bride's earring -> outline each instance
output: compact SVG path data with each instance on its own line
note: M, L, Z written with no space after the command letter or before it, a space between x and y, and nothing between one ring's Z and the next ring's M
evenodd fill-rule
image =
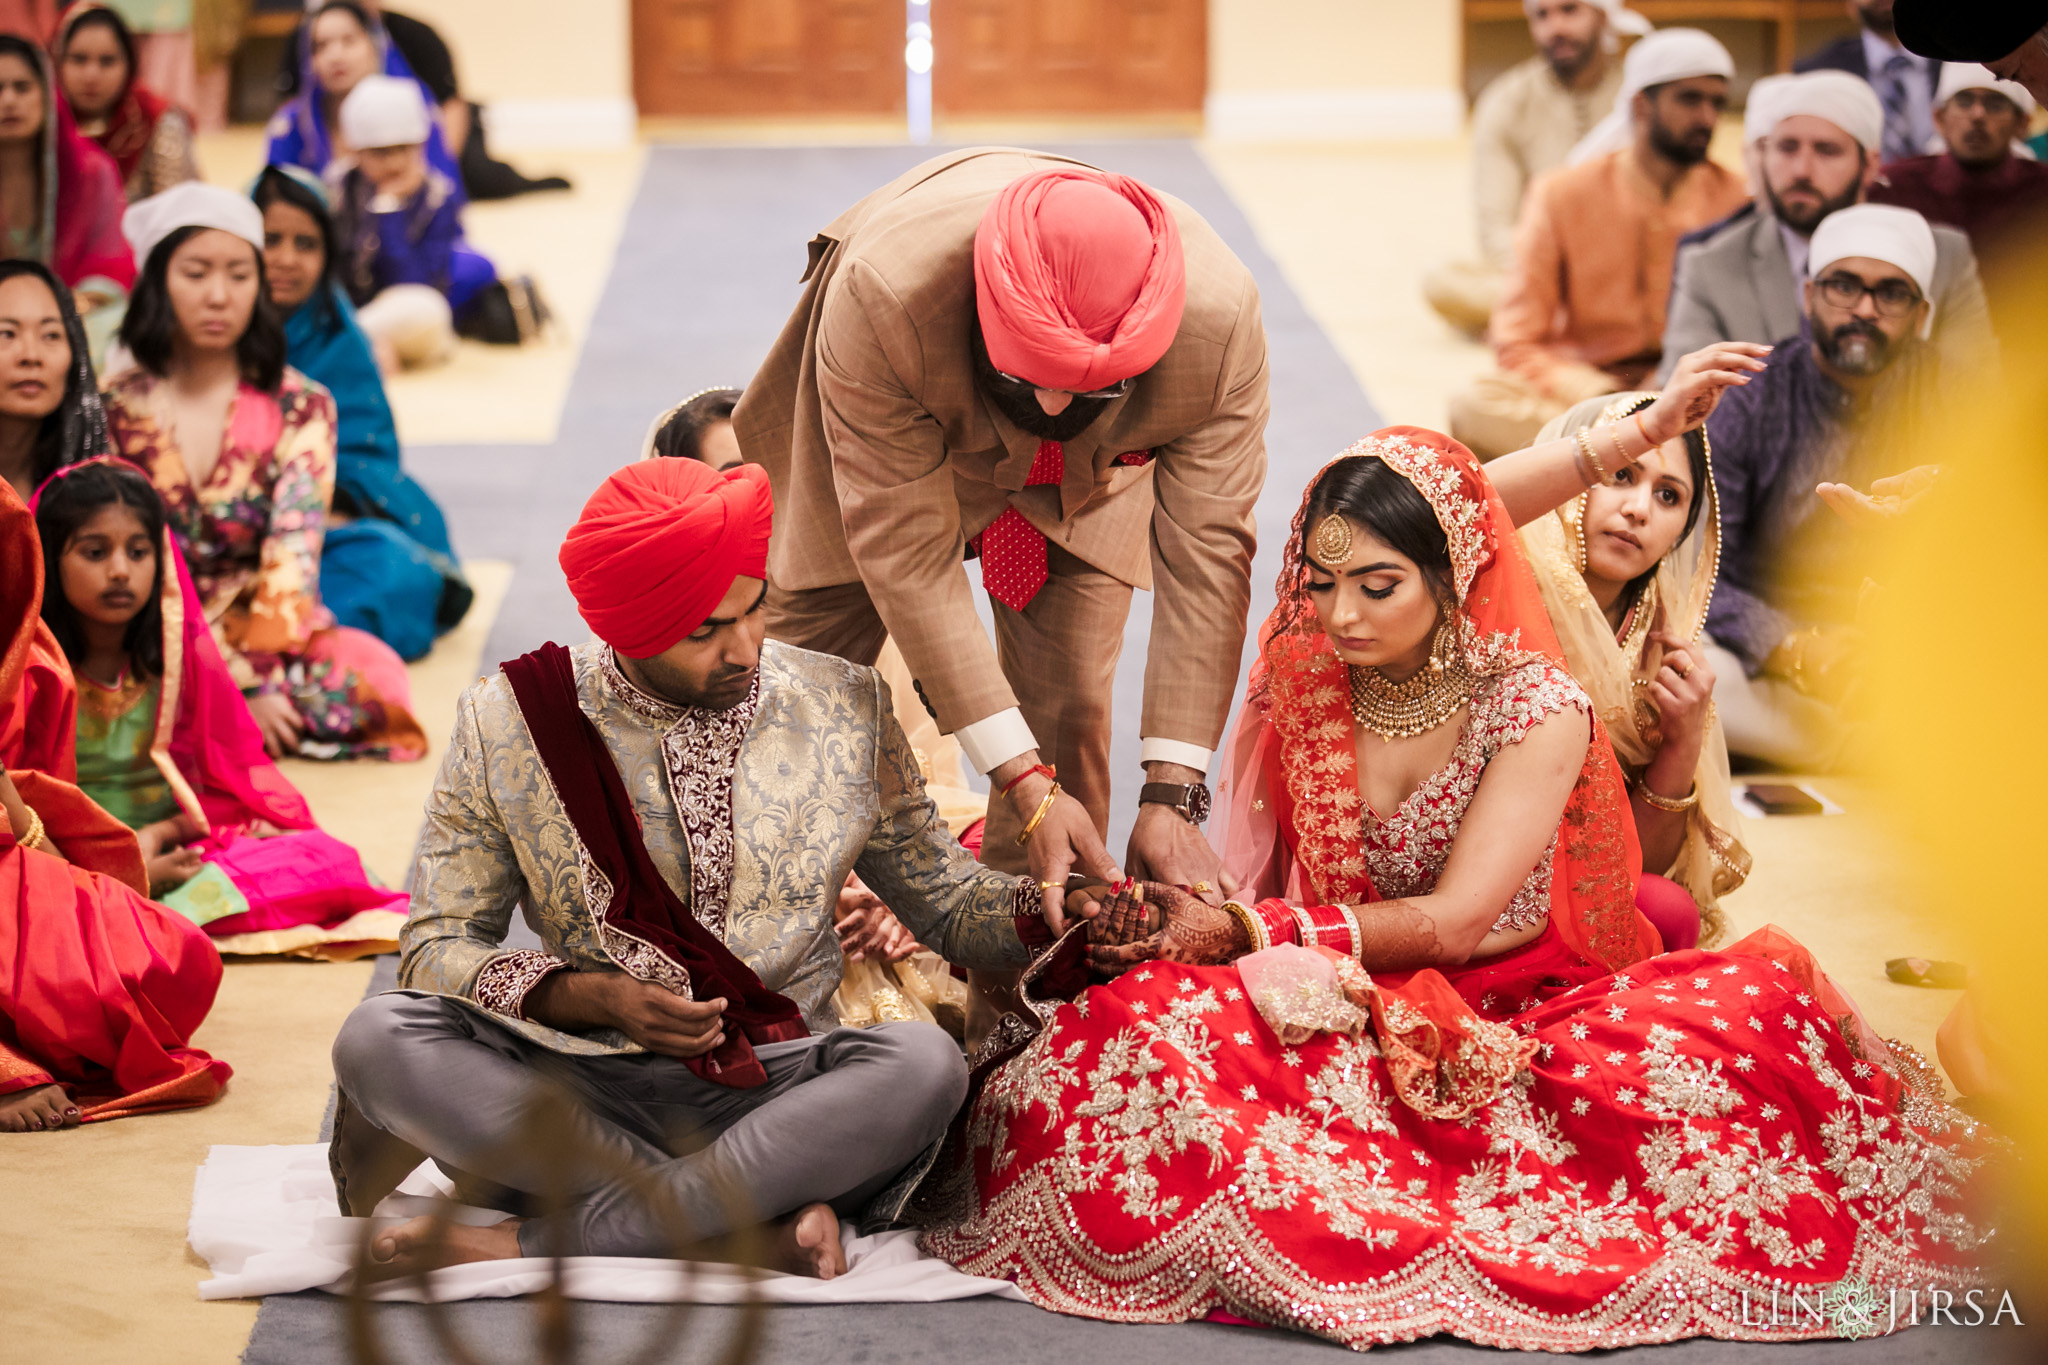
M1444 673L1450 659L1454 658L1457 646L1455 626L1455 608L1444 608L1441 622L1432 642L1432 650L1427 666L1432 674Z

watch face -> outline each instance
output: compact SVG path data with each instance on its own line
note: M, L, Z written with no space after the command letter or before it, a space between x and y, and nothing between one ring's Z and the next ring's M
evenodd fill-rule
M1205 784L1194 784L1188 788L1186 804L1186 813L1191 822L1198 825L1205 823L1211 812L1211 793Z

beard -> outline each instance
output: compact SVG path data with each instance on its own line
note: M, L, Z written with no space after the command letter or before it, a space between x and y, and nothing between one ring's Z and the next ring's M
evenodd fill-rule
M1834 199L1825 197L1810 180L1801 180L1787 187L1787 192L1803 189L1821 199L1817 208L1795 212L1787 208L1777 188L1766 184L1766 193L1775 216L1784 224L1803 236L1810 236L1821 221L1838 210L1850 207L1857 203L1861 195L1860 178Z
M977 389L1003 416L1025 433L1039 439L1064 443L1077 437L1095 421L1113 400L1075 398L1057 415L1047 413L1039 404L1032 389L1020 386L1003 377L990 362L978 323L971 327L971 349Z
M621 669L638 687L677 707L721 711L729 710L743 703L752 692L756 668L721 667L700 681L659 657L631 661L629 666L621 655Z
M1888 367L1894 357L1891 340L1876 324L1859 318L1853 319L1831 330L1813 326L1814 341L1822 357L1834 368L1844 373L1864 377L1876 375Z
M1706 159L1712 136L1712 129L1698 129L1682 135L1673 133L1661 120L1653 120L1650 127L1651 146L1658 154L1674 164L1683 167L1697 165Z
M1557 79L1568 86L1585 68L1595 52L1595 42L1582 43L1570 38L1556 38L1545 48L1544 56Z

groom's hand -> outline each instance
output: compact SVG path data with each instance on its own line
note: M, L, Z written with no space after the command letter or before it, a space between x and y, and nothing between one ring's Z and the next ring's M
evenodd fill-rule
M578 1032L600 1027L615 1027L648 1051L687 1059L711 1052L723 1039L723 999L695 1002L662 987L619 971L554 971L533 986L524 1003L524 1012L530 1020L565 1031Z
M1171 806L1145 802L1138 807L1127 852L1127 867L1132 877L1195 888L1198 895L1216 904L1234 887L1224 884L1220 860L1199 828ZM1147 765L1149 781L1186 785L1201 782L1205 776L1197 770L1173 764L1155 763Z
M1110 883L1121 882L1125 875L1114 865L1086 807L1063 790L1054 797L1025 844L1031 875L1040 882L1045 922L1054 935L1063 934L1069 926L1064 901L1066 880L1072 871ZM1040 761L1035 750L999 766L988 776L999 790L1018 774L1024 774L1005 796L1022 829L1031 823L1054 785L1042 772L1030 771Z

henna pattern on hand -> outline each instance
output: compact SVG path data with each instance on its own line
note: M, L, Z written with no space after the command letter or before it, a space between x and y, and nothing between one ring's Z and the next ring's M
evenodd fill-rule
M1132 895L1119 896L1111 909L1091 922L1091 929L1108 921L1099 934L1091 932L1090 966L1112 976L1141 962L1155 959L1187 965L1215 965L1231 961L1251 948L1241 921L1236 916L1172 885L1141 882L1143 901Z
M1392 900L1353 906L1361 938L1358 954L1361 964L1369 971L1393 971L1428 966L1442 961L1443 952L1434 921L1428 914L1407 900Z

